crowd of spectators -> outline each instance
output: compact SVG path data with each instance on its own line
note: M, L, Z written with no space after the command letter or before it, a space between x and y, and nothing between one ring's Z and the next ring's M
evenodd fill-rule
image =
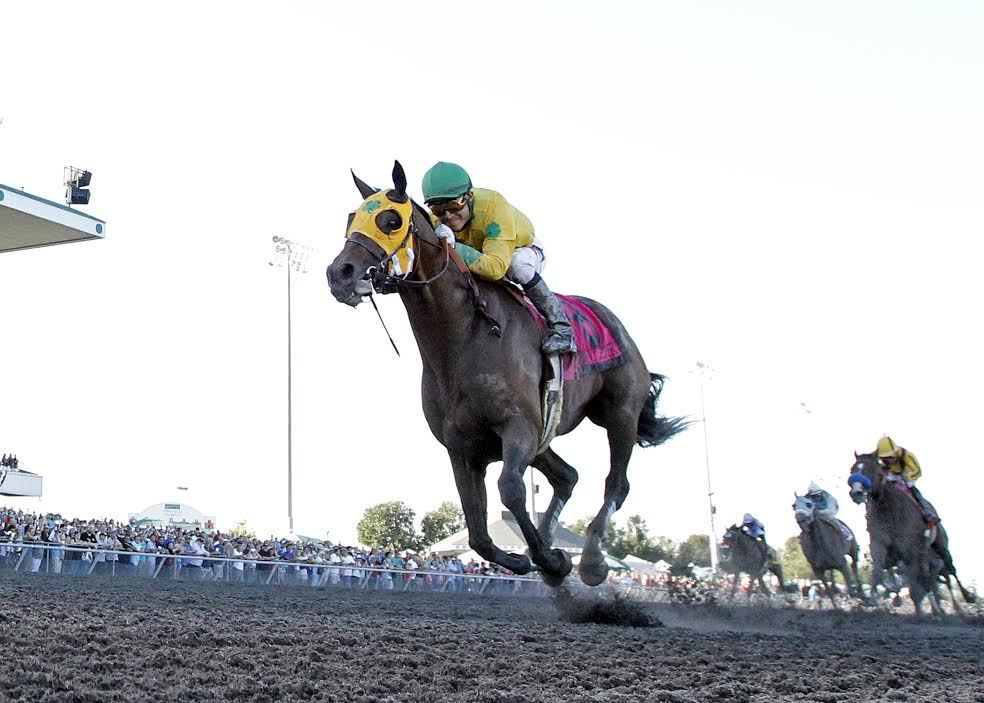
M19 464L17 457L13 454L9 455L5 453L0 460L0 468L17 469Z
M391 590L425 589L455 591L466 589L519 590L537 582L517 578L497 565L435 554L422 554L383 547L365 548L312 540L278 538L262 539L250 534L233 534L199 528L155 527L104 519L67 519L56 513L37 514L0 507L0 568L9 568L15 560L23 571L48 571L70 573L103 573L180 578L190 580L220 580L317 586L366 587ZM508 577L491 585L479 576Z

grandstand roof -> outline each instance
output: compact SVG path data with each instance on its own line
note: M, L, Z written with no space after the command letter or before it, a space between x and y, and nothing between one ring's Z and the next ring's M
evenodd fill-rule
M63 243L103 238L105 234L105 222L80 211L45 199L15 188L0 184L0 252L39 247Z

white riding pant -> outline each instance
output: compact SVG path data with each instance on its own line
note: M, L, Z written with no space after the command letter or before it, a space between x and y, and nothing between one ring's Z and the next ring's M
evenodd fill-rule
M523 286L530 282L536 274L540 274L545 267L546 259L541 240L535 238L531 246L519 248L514 251L510 266L505 275L506 280Z

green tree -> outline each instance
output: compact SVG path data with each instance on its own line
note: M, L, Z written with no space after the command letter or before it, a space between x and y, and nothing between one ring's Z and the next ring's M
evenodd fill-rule
M425 514L421 521L421 539L425 547L432 545L454 534L464 528L465 524L463 512L460 507L450 502L443 502L438 508Z
M652 539L648 551L637 555L653 563L660 561L672 562L675 557L677 546L670 538L663 536L659 536Z
M357 525L357 532L360 542L367 546L390 546L398 550L418 548L419 539L414 530L415 513L410 507L401 501L390 501L372 506L366 509L362 518Z
M689 566L692 562L696 566L706 567L711 565L710 542L708 535L693 534L681 543L671 564L671 569L674 574L681 575L687 575L691 572Z
M645 520L638 515L630 515L624 528L616 530L617 537L613 543L609 545L609 552L620 559L631 553L642 558L647 558L642 555L650 550L651 540Z
M799 541L798 536L793 536L785 541L782 550L782 565L784 577L788 580L797 579L813 579L813 571L803 552Z
M628 519L624 528L619 528L613 521L608 524L602 546L611 554L621 559L630 554L654 562L661 560L671 561L675 552L676 547L671 539L664 537L650 537L645 519L638 515L632 515ZM586 516L565 527L582 536L586 536L588 526L593 519L593 516Z

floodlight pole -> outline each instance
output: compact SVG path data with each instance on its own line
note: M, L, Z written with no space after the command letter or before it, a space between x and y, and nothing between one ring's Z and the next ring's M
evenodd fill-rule
M714 505L709 458L709 447L705 403L704 386L705 380L712 370L708 365L702 362L697 362L698 373L700 378L700 406L705 454L705 463L709 506L710 528L710 547L711 567L713 572L717 573L719 560L716 537L715 516L716 509Z
M536 523L537 521L536 506L535 501L536 487L533 466L529 467L530 473L530 485L531 507L532 520Z
M300 273L306 272L306 261L310 251L308 247L296 243L283 237L274 236L273 240L275 244L274 261L269 262L271 266L278 266L283 264L287 270L287 459L287 488L289 533L294 534L294 526L292 502L292 345L291 322L291 269L295 269Z
M289 534L293 536L294 530L292 503L292 348L291 325L291 267L288 261L287 270L287 415L288 479L288 510ZM289 259L291 251L289 242L287 247Z

